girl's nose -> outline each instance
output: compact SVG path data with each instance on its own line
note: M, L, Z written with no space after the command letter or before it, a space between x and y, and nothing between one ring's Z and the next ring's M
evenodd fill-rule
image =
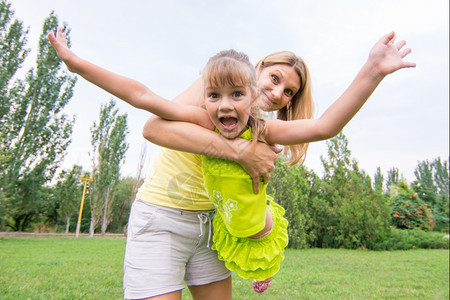
M233 110L233 105L231 99L228 98L230 97L223 97L220 102L219 109L223 111Z

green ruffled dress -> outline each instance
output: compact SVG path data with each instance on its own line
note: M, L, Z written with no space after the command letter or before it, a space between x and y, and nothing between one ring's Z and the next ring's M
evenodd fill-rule
M224 261L229 270L236 271L239 276L246 279L264 280L275 275L279 270L281 262L284 258L284 249L288 243L287 227L289 222L284 218L284 209L273 201L271 197L266 195L266 185L261 186L259 194L254 194L251 178L237 162L204 156L202 160L202 167L206 189L209 197L213 202L217 212L213 220L213 244L212 249L217 251L219 259ZM270 233L260 238L247 238L259 232L264 228L267 207L271 213L273 220L273 227ZM247 129L240 137L248 140L252 139L251 129Z

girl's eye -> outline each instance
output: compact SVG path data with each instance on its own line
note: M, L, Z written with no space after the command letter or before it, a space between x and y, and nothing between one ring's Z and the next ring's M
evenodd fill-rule
M271 75L271 77L273 81L273 82L278 83L278 77L275 75Z
M242 93L237 91L235 93L234 91L232 95L234 98L238 98L242 96Z
M210 93L212 94L209 94L209 98L216 99L218 98L218 94L214 93Z

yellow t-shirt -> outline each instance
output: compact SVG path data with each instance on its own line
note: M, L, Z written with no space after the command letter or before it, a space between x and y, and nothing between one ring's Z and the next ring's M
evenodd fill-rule
M205 190L203 176L201 169L201 156L194 154L162 148L155 161L147 177L138 192L137 198L152 204L168 207L189 210L209 210L214 209L214 205L207 195Z

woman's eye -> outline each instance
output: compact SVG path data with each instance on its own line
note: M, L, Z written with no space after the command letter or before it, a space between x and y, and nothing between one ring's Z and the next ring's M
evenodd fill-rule
M290 97L294 96L293 95L293 91L289 89L286 89L285 92L286 95Z

